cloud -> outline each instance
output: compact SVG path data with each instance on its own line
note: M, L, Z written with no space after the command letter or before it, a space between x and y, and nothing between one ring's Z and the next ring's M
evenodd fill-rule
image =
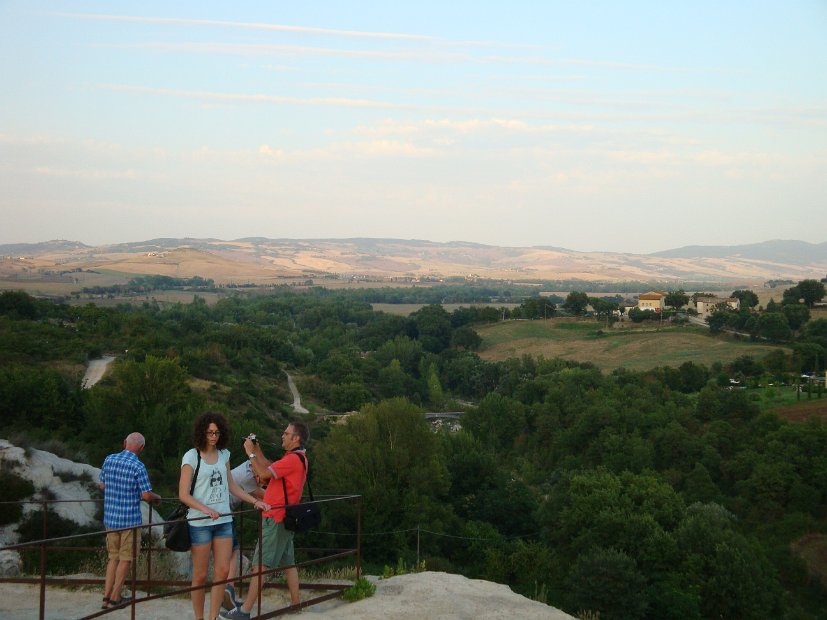
M202 91L190 91L119 84L98 85L100 88L117 92L127 92L151 94L172 97L195 99L206 101L279 104L345 107L365 108L418 109L416 105L373 100L342 97L323 97L305 98L276 95L233 93Z
M23 136L0 133L0 144L10 146L50 146L62 144L62 140L53 136L35 135L31 135Z
M439 154L439 150L431 147L422 147L410 142L384 139L353 142L345 142L335 143L322 148L296 150L289 153L280 153L285 161L302 162L333 160L343 160L347 161L357 158L394 158L398 157L421 158L432 157Z
M216 27L225 28L284 32L356 38L410 41L432 41L432 36L417 34L358 31L302 26L253 22L240 22L236 21L147 16L136 16L101 14L67 13L52 13L53 15L84 20L111 21L167 25L176 26Z
M115 45L107 45L106 47L133 49L148 49L172 52L211 54L215 53L254 56L286 55L303 56L321 56L356 59L376 59L394 61L404 61L427 62L439 64L450 63L464 63L482 65L521 65L547 67L580 67L629 71L666 72L685 72L690 71L703 72L703 69L692 69L651 64L630 63L574 58L556 58L516 55L506 56L476 55L465 52L455 52L424 50L373 50L318 47L282 44L248 44L211 42L199 43L179 43L153 42L146 43Z
M467 135L495 131L517 134L545 134L558 132L587 133L595 132L595 127L588 124L547 124L531 123L522 119L510 118L471 118L458 120L444 118L442 119L428 119L416 122L385 119L373 125L362 125L354 128L353 133L359 135L383 136L388 135L411 135L437 132Z
M437 63L480 63L485 62L484 57L476 57L467 53L455 52L376 50L332 48L282 44L250 44L209 42L199 43L179 43L153 42L147 43L108 45L106 47L125 49L146 49L163 51L208 54L229 54L251 56L281 56L288 55L305 57L316 56L356 59L374 59L394 61L409 61Z
M131 169L120 171L114 171L85 168L62 168L47 166L37 166L32 170L37 174L42 176L62 178L69 178L96 181L111 179L128 179L132 180L137 179L141 176L137 171Z
M276 157L280 158L284 156L284 151L281 149L272 149L268 144L262 144L258 150L260 154L269 157Z

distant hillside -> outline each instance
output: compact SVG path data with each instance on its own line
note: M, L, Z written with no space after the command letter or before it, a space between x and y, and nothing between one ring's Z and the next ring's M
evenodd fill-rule
M277 283L286 278L315 278L331 276L344 279L375 281L391 280L410 282L425 278L431 281L452 278L486 278L526 282L549 281L618 283L629 282L704 282L759 286L769 280L796 280L824 277L827 272L827 243L814 244L797 241L776 241L740 246L690 246L646 255L603 252L579 252L550 246L504 247L457 241L452 242L375 238L323 239L273 239L254 237L232 240L184 238L165 238L91 247L80 242L54 241L32 244L9 244L0 248L0 267L0 279L16 282L37 280L39 274L53 278L58 274L93 270L110 273L212 278L217 283Z
M740 259L747 259L804 266L817 262L827 260L827 242L816 244L801 241L789 240L773 240L760 243L730 246L690 246L653 253L649 255L672 258L721 258L736 257Z
M0 244L0 255L4 256L8 255L17 256L36 256L53 252L60 252L78 250L90 249L90 247L80 242L61 240L53 240L35 243Z

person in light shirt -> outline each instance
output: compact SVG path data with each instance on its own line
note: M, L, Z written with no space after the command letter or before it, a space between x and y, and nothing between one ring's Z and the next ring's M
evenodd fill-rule
M246 460L239 465L232 469L230 473L232 478L241 489L259 499L263 499L264 493L260 480L253 470L250 461ZM240 548L235 521L233 527L233 544L228 579L235 579L239 576L240 560L239 562ZM234 586L231 582L226 584L222 606L223 609L230 610L241 603L237 600ZM243 500L231 494L230 503L232 511L237 512L243 508Z
M231 477L229 464L230 452L226 448L229 442L229 427L223 415L207 411L196 419L193 434L193 448L184 454L179 481L179 499L189 507L187 515L191 543L192 563L192 586L205 585L207 578L210 552L213 556L213 571L214 581L222 581L227 578L232 551L233 521L230 511L230 493L262 510L269 510L269 505L240 488ZM218 584L211 587L210 602L210 620L217 618L223 598L224 584ZM204 620L205 589L197 588L191 592L192 606L196 620ZM195 489L190 493L191 483L197 470Z

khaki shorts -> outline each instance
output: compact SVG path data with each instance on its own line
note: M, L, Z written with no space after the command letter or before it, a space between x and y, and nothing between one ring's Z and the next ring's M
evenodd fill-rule
M252 560L252 565L262 564L270 568L274 568L282 566L287 566L295 564L293 539L295 533L285 529L283 522L275 523L272 518L264 518L262 525L262 542L263 552L257 547Z
M134 537L134 530L128 530L107 532L106 543L109 560L126 560L130 561L133 559Z

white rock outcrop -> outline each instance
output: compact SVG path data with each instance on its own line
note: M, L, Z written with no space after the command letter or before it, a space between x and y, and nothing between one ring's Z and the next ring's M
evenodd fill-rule
M76 523L80 526L93 526L100 523L94 519L101 502L94 501L92 495L97 486L100 469L87 464L75 462L38 449L26 449L15 446L8 441L0 438L0 465L13 471L19 476L32 482L36 490L34 495L28 499L39 500L46 498L44 491L51 493L54 499L65 500L51 504L51 508L60 516ZM0 527L0 546L14 544L18 540L15 526ZM42 509L41 503L28 503L23 506L24 516ZM144 523L148 522L150 506L142 502L141 506ZM162 536L161 527L153 528L153 538ZM164 519L153 510L153 523Z

